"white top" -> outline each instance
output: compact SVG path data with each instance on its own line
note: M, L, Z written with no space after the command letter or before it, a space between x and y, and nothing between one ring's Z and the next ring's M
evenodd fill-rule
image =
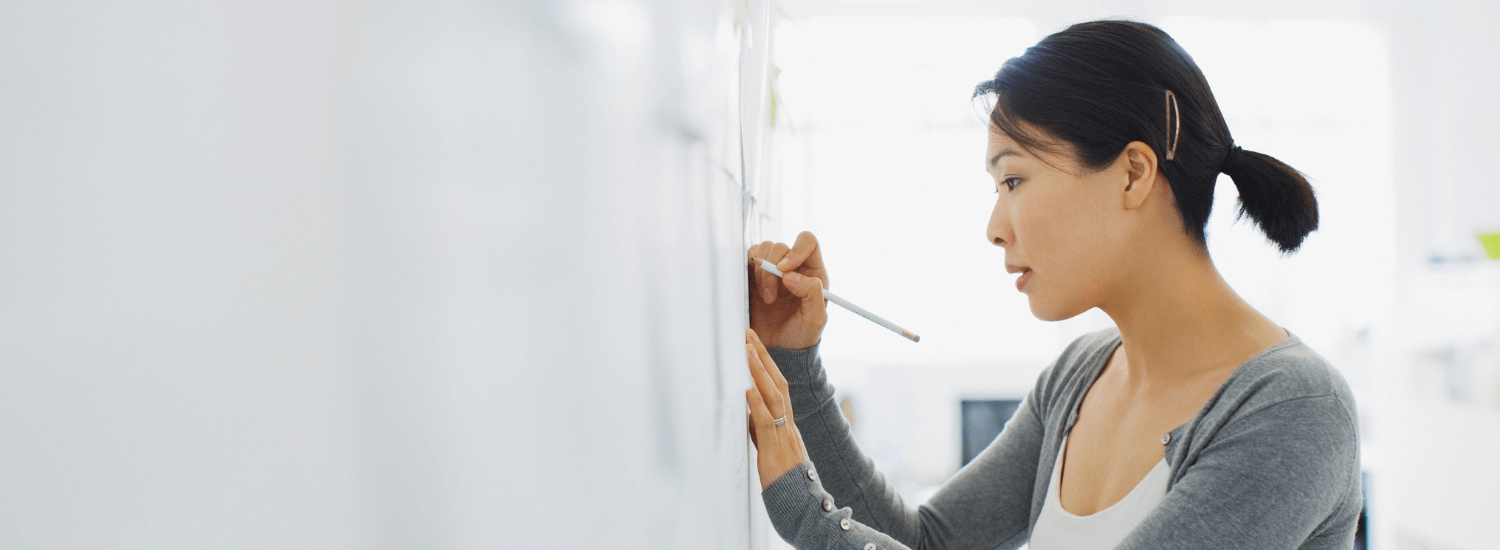
M1051 477L1044 504L1030 537L1029 550L1104 550L1114 548L1165 499L1170 472L1170 467L1164 458L1124 497L1115 504L1088 516L1078 516L1068 512L1060 504L1059 491L1064 452L1060 450ZM1063 436L1062 449L1066 449L1067 436Z

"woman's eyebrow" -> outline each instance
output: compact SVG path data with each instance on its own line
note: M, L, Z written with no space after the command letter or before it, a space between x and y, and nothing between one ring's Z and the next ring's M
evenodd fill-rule
M1018 152L1010 148L1003 148L994 155L989 161L989 166L993 168L997 165L999 159L1005 156L1021 156Z

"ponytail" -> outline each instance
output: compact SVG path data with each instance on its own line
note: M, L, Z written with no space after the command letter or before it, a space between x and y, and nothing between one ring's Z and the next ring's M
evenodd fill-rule
M1231 146L1220 170L1232 179L1239 192L1237 221L1247 215L1284 254L1295 252L1309 233L1317 229L1319 218L1315 194L1305 176L1291 167L1268 155Z
M1068 144L1082 167L1099 170L1115 162L1130 142L1148 143L1158 154L1160 170L1170 186L1186 233L1207 253L1205 229L1212 205L1216 181L1221 172L1230 176L1239 190L1239 219L1248 216L1285 255L1294 252L1318 225L1317 203L1312 189L1303 174L1270 156L1236 147L1226 122L1204 75L1186 51L1162 30L1149 24L1126 21L1096 21L1077 24L1043 39L1020 56L1005 61L993 79L976 85L974 97L994 95L995 101L990 120L992 128L1008 136L1028 150L1051 150L1058 141Z

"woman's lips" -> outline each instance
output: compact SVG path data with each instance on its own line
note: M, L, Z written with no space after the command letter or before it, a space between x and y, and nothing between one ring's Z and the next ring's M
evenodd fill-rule
M1016 286L1018 291L1023 291L1024 287L1032 276L1032 271L1028 268L1023 268L1022 274L1016 281Z

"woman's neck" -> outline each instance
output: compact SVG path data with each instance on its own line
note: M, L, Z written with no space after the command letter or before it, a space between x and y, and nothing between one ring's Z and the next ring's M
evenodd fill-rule
M1116 298L1099 307L1113 319L1122 336L1124 379L1129 383L1152 385L1185 380L1236 366L1256 353L1286 338L1287 333L1240 298L1229 286L1206 256L1178 254L1159 258L1134 277L1123 281L1121 287L1114 289Z

